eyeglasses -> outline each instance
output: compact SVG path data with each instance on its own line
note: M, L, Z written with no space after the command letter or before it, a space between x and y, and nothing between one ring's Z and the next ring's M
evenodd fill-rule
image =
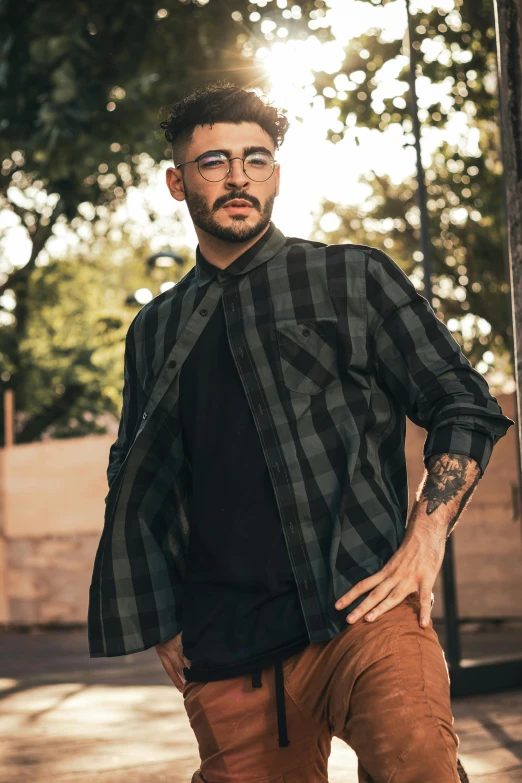
M214 152L209 153L204 153L193 160L178 165L174 168L179 168L190 163L197 163L199 172L202 177L208 181L215 182L223 180L230 172L232 160L238 159L243 162L243 172L252 180L258 182L265 181L271 177L275 166L275 162L271 155L263 152L252 152L244 158L239 157L229 158L224 153Z

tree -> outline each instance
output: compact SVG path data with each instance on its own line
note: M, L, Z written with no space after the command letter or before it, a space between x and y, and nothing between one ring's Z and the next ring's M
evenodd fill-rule
M491 349L509 374L511 327L507 296L509 288L504 257L504 212L499 138L494 27L490 1L472 4L471 0L457 0L454 9L446 13L436 9L429 13L418 13L414 18L416 37L414 44L420 55L416 77L418 86L437 85L444 89L433 92L433 103L420 109L424 135L436 128L440 135L439 144L426 171L432 257L434 306L445 320L453 319L455 337L461 341L471 362L483 362L483 354ZM346 133L355 135L359 127L371 128L382 133L400 127L405 145L413 142L407 74L409 54L402 41L386 41L377 27L358 40L351 43L334 92L328 74L318 75L329 104L339 106ZM325 233L327 241L349 241L378 245L396 259L422 290L422 270L419 263L419 212L415 201L416 179L408 175L399 185L372 171L366 178L372 192L365 203L351 209L326 202L323 208L340 216L339 229ZM382 68L397 76L388 95L382 95ZM461 127L471 129L454 141L449 141L448 127L461 121ZM473 324L462 318L463 312L476 316ZM340 139L331 133L334 142Z
M93 0L71 0L66 7L58 0L6 0L0 6L0 162L0 207L17 215L32 242L29 259L18 266L3 265L0 283L0 315L12 324L3 327L0 340L4 359L4 378L14 390L17 410L29 412L35 400L29 383L31 360L26 348L31 316L35 309L33 275L40 281L57 273L55 265L39 266L43 251L61 223L79 231L83 223L104 220L125 201L129 187L146 182L153 163L171 155L159 127L160 109L189 89L210 80L231 79L243 85L261 85L263 70L253 65L252 56L258 44L257 27L266 17L284 24L290 35L307 35L307 18L315 3L308 0L297 4L303 13L293 14L272 4L257 11L245 0L164 0L162 9L142 0L117 4ZM29 428L35 439L44 431L35 424ZM81 205L95 205L88 218Z
M522 235L522 170L519 162L522 156L520 129L522 122L522 52L521 41L522 7L520 0L496 0L495 5L498 35L497 39L501 81L500 94L504 161L508 162L506 169L507 215L509 234L510 275L512 283L512 307L514 327L514 367L516 379L516 390L519 448L518 455L520 471L522 438L522 422L520 417L522 389L520 374L520 352L522 344L521 310L522 292L522 265L521 261Z
M25 408L17 413L17 443L28 442L46 437L61 438L106 432L107 414L117 417L120 412L124 341L126 331L141 305L133 295L135 291L150 292L149 296L159 294L165 284L175 284L189 269L192 264L189 251L182 251L183 263L167 267L156 267L151 271L146 262L152 251L145 241L136 248L128 237L124 236L115 243L107 239L98 249L92 244L89 250L36 268L29 281L28 292L31 308L23 340L19 348L24 361Z

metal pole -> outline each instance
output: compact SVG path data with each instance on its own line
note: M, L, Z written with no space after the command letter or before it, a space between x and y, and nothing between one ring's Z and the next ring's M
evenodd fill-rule
M431 270L429 228L427 205L427 196L424 172L422 164L420 139L421 135L416 89L416 68L417 60L416 51L413 46L414 36L414 22L410 13L409 0L407 0L406 5L408 24L409 57L410 61L409 70L411 113L416 152L417 174L417 195L420 217L421 250L423 255L424 283L423 295L431 305L432 301ZM446 658L449 666L453 668L458 667L461 659L456 588L455 580L453 541L451 535L446 542L445 552L442 568L443 600L444 604L444 616L446 636Z
M4 446L7 448L13 446L14 442L14 391L11 389L5 389L4 394Z
M0 625L9 623L9 604L7 582L8 563L6 533L6 511L7 507L6 496L7 487L6 482L6 462L8 458L8 450L14 445L14 390L5 388L3 396L4 434L4 448L0 448Z
M421 130L419 121L416 88L416 69L417 59L416 52L413 46L414 36L413 18L410 13L408 0L406 4L408 23L409 56L410 62L408 74L410 87L411 113L414 137L414 145L416 153L417 183L417 197L420 216L421 250L423 257L424 281L424 296L431 304L432 298L430 250L429 243L429 225L427 209L427 197L424 173L421 157L421 146L420 142Z

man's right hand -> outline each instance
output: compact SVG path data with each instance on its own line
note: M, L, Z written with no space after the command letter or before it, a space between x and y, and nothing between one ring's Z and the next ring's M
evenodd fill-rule
M183 688L186 681L182 671L184 667L190 668L191 662L183 655L182 636L182 631L178 635L164 642L154 645L163 666L167 674L179 691L183 693Z

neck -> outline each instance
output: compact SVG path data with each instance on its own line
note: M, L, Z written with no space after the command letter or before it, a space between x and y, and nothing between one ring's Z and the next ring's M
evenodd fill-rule
M222 269L228 266L241 255L258 241L266 232L270 227L270 222L261 232L252 238L244 242L238 243L231 243L220 239L213 236L196 226L194 226L199 243L200 250L204 258L209 262Z

